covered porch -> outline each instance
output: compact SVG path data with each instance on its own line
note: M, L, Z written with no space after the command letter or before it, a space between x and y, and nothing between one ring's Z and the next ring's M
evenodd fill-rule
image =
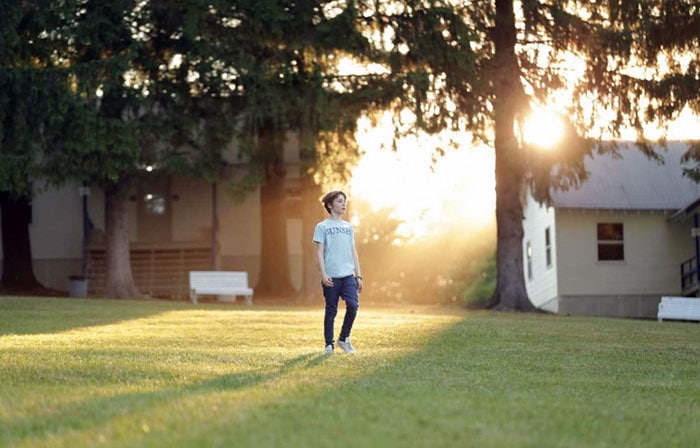
M692 220L691 234L694 256L683 261L680 266L680 276L682 295L688 297L700 297L700 198L699 198L673 215L672 219L679 221Z
M683 296L690 297L700 297L700 275L698 269L698 257L696 256L684 261L681 265L681 283Z

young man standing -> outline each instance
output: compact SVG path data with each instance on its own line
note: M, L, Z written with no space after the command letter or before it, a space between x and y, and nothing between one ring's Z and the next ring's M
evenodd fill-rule
M325 353L334 353L334 322L338 309L339 297L346 302L346 310L340 334L337 343L347 354L356 352L350 341L350 334L359 306L359 293L363 287L363 281L354 239L354 230L351 224L341 219L346 210L347 196L341 191L332 191L323 197L322 202L325 209L329 213L329 218L317 224L314 232L313 241L316 246L316 251L325 301L324 329L325 347Z

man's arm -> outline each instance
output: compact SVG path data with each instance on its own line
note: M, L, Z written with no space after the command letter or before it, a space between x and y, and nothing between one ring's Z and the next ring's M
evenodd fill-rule
M332 286L333 284L332 278L327 275L325 270L324 251L324 244L319 242L313 242L316 246L316 256L318 264L322 282L326 286Z
M354 262L355 277L357 281L358 287L358 291L361 291L363 288L363 280L359 261L359 257L354 243L352 249L352 254Z

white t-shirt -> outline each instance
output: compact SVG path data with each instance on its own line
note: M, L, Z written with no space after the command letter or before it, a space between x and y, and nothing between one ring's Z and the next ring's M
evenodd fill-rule
M354 227L349 223L342 220L334 220L329 218L317 224L314 231L313 242L324 244L324 259L326 274L334 278L339 278L353 275L354 271L354 260L353 256L354 238Z

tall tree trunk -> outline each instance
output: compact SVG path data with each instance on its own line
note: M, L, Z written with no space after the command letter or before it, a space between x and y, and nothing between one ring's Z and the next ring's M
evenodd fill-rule
M303 282L301 294L303 301L309 303L320 302L323 298L319 271L317 263L315 247L312 241L315 225L327 216L324 211L319 200L321 192L319 186L315 184L311 175L302 172L302 198L303 222L302 226Z
M29 225L31 218L31 203L29 198L16 198L3 191L0 196L1 231L2 235L3 257L2 288L7 291L29 291L39 288L43 288L36 279L33 270L30 238L29 233Z
M326 214L322 208L319 199L321 195L321 189L313 180L313 171L316 167L317 161L317 133L314 129L318 119L317 110L312 107L303 109L302 124L299 135L299 150L301 170L302 229L302 262L303 270L302 286L299 296L304 303L322 303L323 298L319 272L317 264L315 246L312 241L316 223L325 218Z
M133 279L130 260L130 250L127 201L126 186L125 182L120 182L105 190L105 229L106 251L107 281L105 296L113 298L138 298L142 296Z
M516 115L525 97L519 75L518 63L514 51L516 39L515 21L512 0L496 0L496 20L494 36L495 46L495 83L496 95L494 111L495 115L495 154L497 245L497 286L488 304L490 308L506 310L532 311L536 310L528 298L525 284L523 264L523 208L520 195L525 173L523 164L524 159L514 132L514 126Z
M282 158L282 143L271 137L263 137L260 145L274 145L274 147L267 147L266 151L274 155L267 161L265 182L260 191L262 236L261 247L261 267L259 281L255 288L256 295L276 298L291 297L295 294L295 290L291 282L289 270L289 257L287 239L286 206L285 178L286 172Z

